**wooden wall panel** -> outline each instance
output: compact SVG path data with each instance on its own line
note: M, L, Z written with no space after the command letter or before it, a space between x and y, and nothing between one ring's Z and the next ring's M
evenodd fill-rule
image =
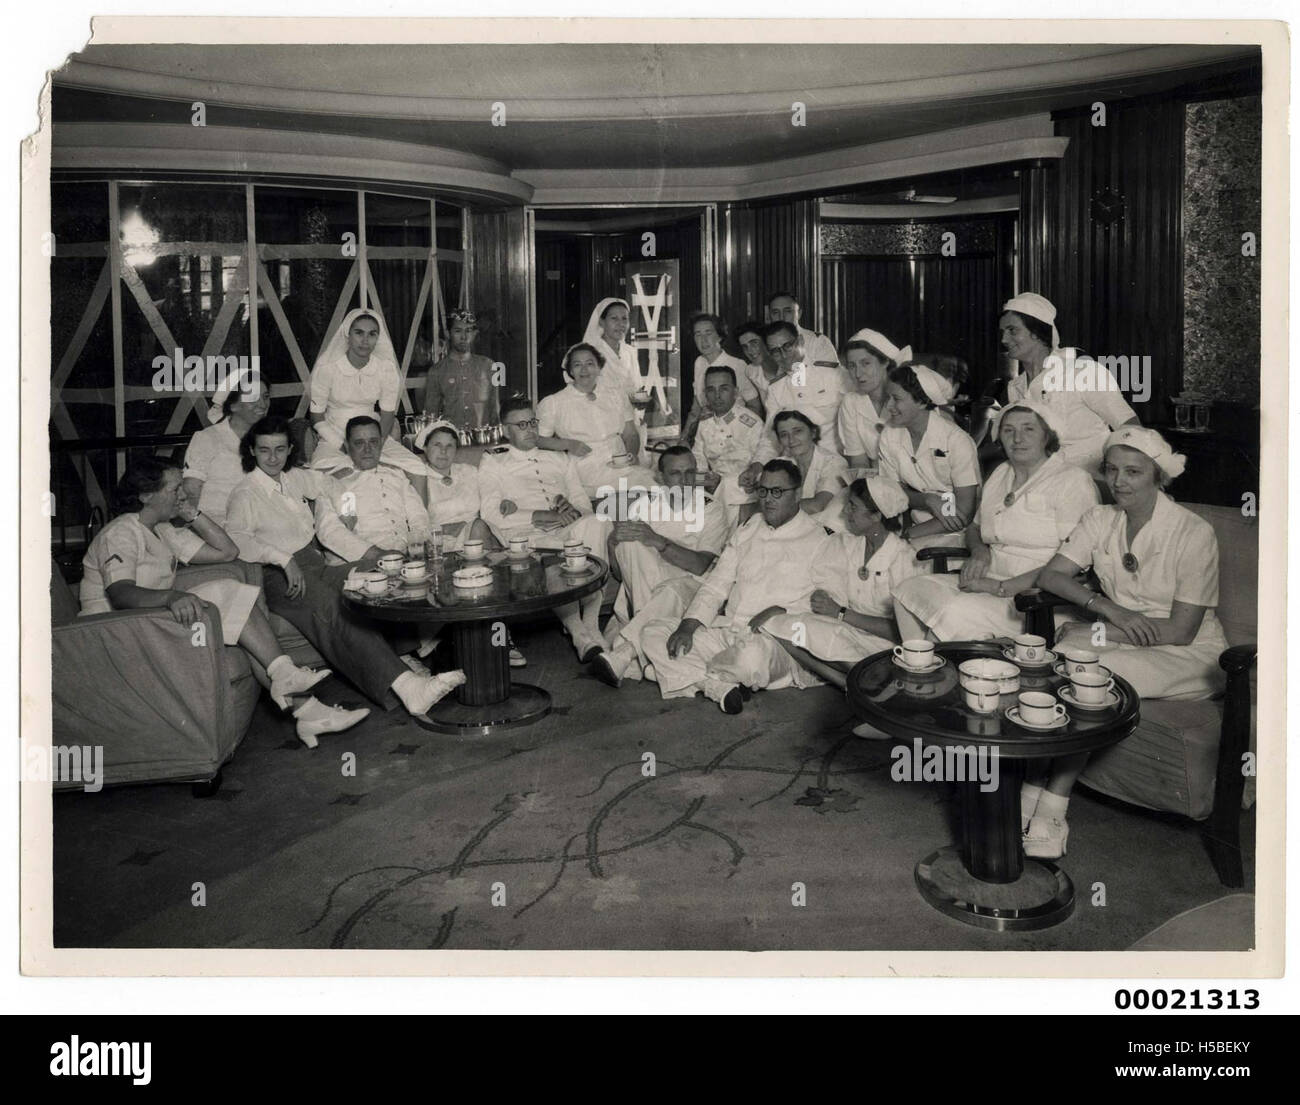
M804 326L820 330L818 308L819 264L819 215L817 199L797 199L771 203L729 203L720 207L719 310L731 325L739 324L749 318L763 319L766 299L778 290L793 293L801 304Z
M1183 166L1183 102L1169 101L1108 104L1105 126L1094 126L1090 111L1057 117L1057 134L1071 138L1056 179L1055 233L1046 287L1036 289L1056 303L1062 341L1097 355L1150 356L1153 379L1150 402L1133 405L1145 424L1171 420L1167 397L1180 391L1182 375L1182 274L1181 213ZM1095 206L1095 200L1122 200L1123 217L1107 220Z
M506 364L508 391L528 391L527 339L528 313L527 246L523 208L475 211L470 212L470 237L467 263L470 286L469 304L478 316L479 334L476 351Z

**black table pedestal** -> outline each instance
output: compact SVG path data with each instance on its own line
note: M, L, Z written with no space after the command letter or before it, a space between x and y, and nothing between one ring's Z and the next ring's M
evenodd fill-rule
M467 621L453 624L452 631L457 666L466 673L466 682L451 695L438 703L423 717L413 719L423 727L437 732L470 735L487 735L495 730L530 724L551 711L551 696L544 690L533 685L512 683L509 665L509 646L504 624L498 621Z
M1024 762L1000 757L997 788L986 792L978 781L959 783L961 796L962 840L959 847L942 848L923 859L915 869L915 880L924 898L939 911L969 924L1001 931L1026 931L1049 927L1067 919L1074 907L1074 888L1068 876L1051 862L1024 857L1021 838L1020 793Z

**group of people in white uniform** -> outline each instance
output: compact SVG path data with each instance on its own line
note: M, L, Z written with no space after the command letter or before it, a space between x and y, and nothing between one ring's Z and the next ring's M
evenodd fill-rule
M1222 689L1217 657L1226 644L1217 619L1218 556L1212 527L1165 494L1185 463L1156 431L1143 428L1106 369L1095 365L1092 390L1060 389L1048 371L1063 357L1051 302L1030 292L1007 301L998 320L1003 348L1021 366L990 429L1006 458L983 480L976 443L951 414L960 378L952 358L917 355L873 329L856 331L841 350L802 327L793 295L771 296L766 324L746 323L734 333L744 358L725 351L726 323L706 312L690 320L698 349L693 405L679 445L647 451L641 411L662 397L662 382L644 377L628 340L629 304L603 299L564 361L565 387L539 401L513 395L498 404L506 445L486 452L477 467L457 461L461 427L440 419L422 429L408 450L393 434L401 385L397 358L378 311L352 310L323 349L312 372L308 412L319 443L309 456L287 421L269 415L266 393L217 395L210 427L194 435L181 473L168 466L132 466L124 483L129 507L95 538L86 556L83 610L162 605L187 618L199 600L218 606L226 638L250 650L276 702L295 708L303 740L356 722L365 712L328 707L304 695L323 675L293 666L278 650L259 601L286 618L376 704L422 712L464 680L459 671L433 676L423 664L436 640L396 641L348 618L338 597L350 570L439 533L450 550L471 539L502 547L521 535L535 548L561 548L570 536L607 558L619 587L611 620L600 626L601 595L556 610L580 661L611 688L651 678L665 699L702 693L734 715L755 690L843 683L850 665L903 639L981 640L1020 632L1015 593L1036 585L1075 603L1076 621L1060 626L1059 641L1082 640L1145 698L1207 698ZM1069 795L1084 758L1043 763L1021 792L1026 852L1048 858L1064 853ZM237 558L263 565L263 588L233 583L174 590L175 565ZM916 553L935 544L952 549L961 571L932 575ZM1078 582L1092 568L1100 593Z

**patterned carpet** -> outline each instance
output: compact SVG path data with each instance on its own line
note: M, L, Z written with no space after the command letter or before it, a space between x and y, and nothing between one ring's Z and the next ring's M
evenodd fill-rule
M516 635L531 660L526 678L552 689L557 710L538 725L474 740L432 735L392 712L308 750L262 705L216 799L194 800L186 787L153 786L57 797L55 805L55 940L60 946L461 949L1124 949L1172 916L1224 895L1191 825L1080 794L1071 805L1071 851L1062 864L1076 884L1080 903L1067 923L1040 933L996 934L951 921L923 903L912 880L915 862L956 835L954 795L942 784L891 782L888 745L853 738L847 704L832 688L759 694L734 718L703 699L662 703L653 685L632 684L614 693L583 672L549 626ZM345 752L357 753L356 775L344 774ZM201 881L205 904L192 904Z

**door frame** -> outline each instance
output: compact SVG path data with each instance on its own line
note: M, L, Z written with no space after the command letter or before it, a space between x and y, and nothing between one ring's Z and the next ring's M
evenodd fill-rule
M591 210L659 210L667 208L698 209L699 214L701 278L701 309L716 313L718 281L717 264L717 203L681 202L652 203L559 203L524 205L528 297L527 304L527 322L528 392L533 401L538 401L538 362L536 259L536 218L539 211L586 209Z

